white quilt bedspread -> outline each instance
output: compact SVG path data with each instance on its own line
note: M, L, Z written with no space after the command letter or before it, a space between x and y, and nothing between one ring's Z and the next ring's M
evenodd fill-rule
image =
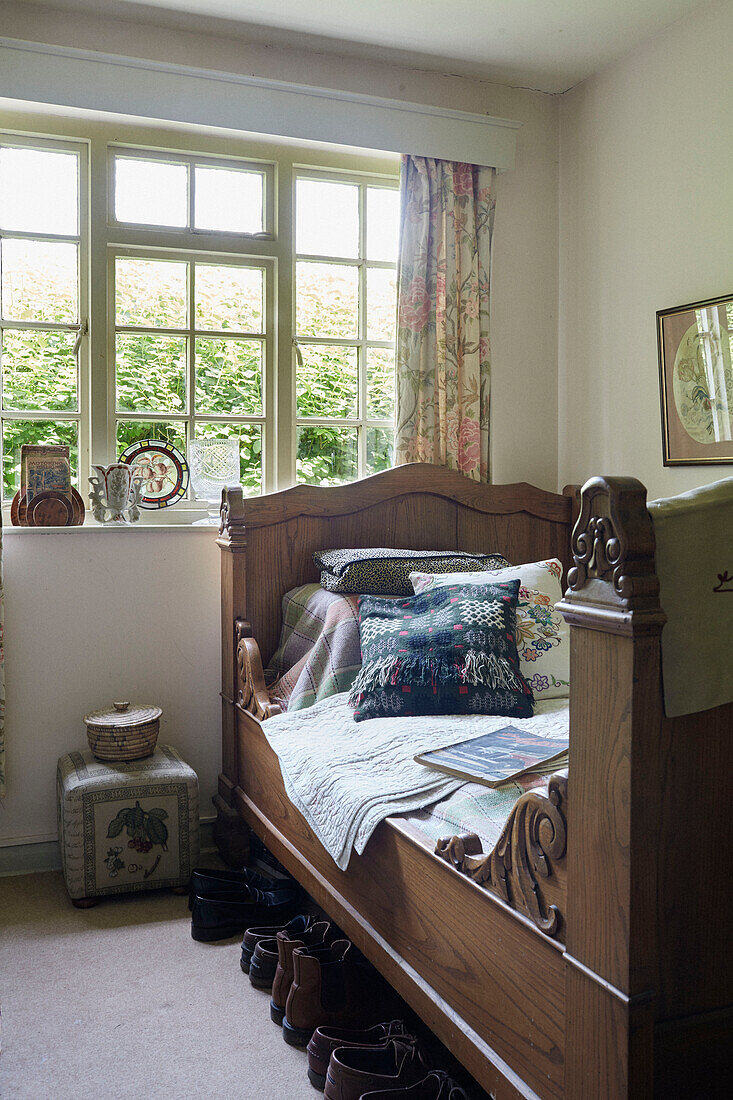
M475 737L510 724L547 738L566 736L568 725L568 700L555 699L537 703L534 717L526 719L479 715L381 718L355 723L345 693L325 699L308 709L274 716L263 724L263 732L278 757L287 794L341 870L346 870L353 850L361 855L375 827L387 816L424 807L458 789L463 782L420 765L412 760L415 754Z

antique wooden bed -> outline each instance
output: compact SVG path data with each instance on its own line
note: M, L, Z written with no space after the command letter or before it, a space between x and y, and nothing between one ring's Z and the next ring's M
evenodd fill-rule
M250 826L492 1096L545 1098L710 1097L727 1091L733 1020L730 933L733 890L727 847L732 807L728 773L733 705L673 720L663 714L659 639L666 618L659 604L652 526L643 485L633 479L595 478L579 493L552 494L524 484L486 487L437 466L402 466L346 487L299 487L244 502L240 488L224 490L221 523L223 764L219 784L217 838L225 858L241 862ZM513 563L558 556L567 567L567 591L561 607L571 632L570 775L551 782L547 797L530 791L517 803L496 849L476 870L454 841L442 858L399 817L381 823L361 857L353 855L347 872L339 871L285 795L279 765L262 732L262 722L274 713L261 672L278 642L282 594L318 577L311 558L316 548L372 546L502 552Z

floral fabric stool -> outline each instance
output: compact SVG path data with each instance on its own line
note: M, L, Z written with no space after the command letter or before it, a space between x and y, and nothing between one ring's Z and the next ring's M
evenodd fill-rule
M199 796L197 775L171 746L159 745L151 756L130 762L101 762L90 751L72 752L59 758L57 770L57 806L59 839L66 887L75 906L89 907L101 896L166 887L185 887L199 856Z

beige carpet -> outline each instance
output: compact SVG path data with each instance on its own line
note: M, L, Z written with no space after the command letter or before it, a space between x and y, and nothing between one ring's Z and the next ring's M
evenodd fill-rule
M0 1096L5 1100L99 1100L205 1097L209 1100L316 1100L320 1095L307 1082L305 1054L286 1045L268 1015L269 994L254 990L239 967L239 943L201 944L191 940L187 899L164 891L102 900L94 909L76 910L68 900L60 872L0 878L0 1002L2 1006L2 1054L0 1058Z

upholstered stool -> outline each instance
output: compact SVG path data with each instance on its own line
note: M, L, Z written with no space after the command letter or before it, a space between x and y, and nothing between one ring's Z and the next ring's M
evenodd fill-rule
M57 770L57 803L59 839L66 887L74 904L79 907L91 906L101 896L166 887L185 887L199 856L199 797L197 776L171 746L159 745L150 757L127 762L101 762L89 751L68 753L59 759Z

